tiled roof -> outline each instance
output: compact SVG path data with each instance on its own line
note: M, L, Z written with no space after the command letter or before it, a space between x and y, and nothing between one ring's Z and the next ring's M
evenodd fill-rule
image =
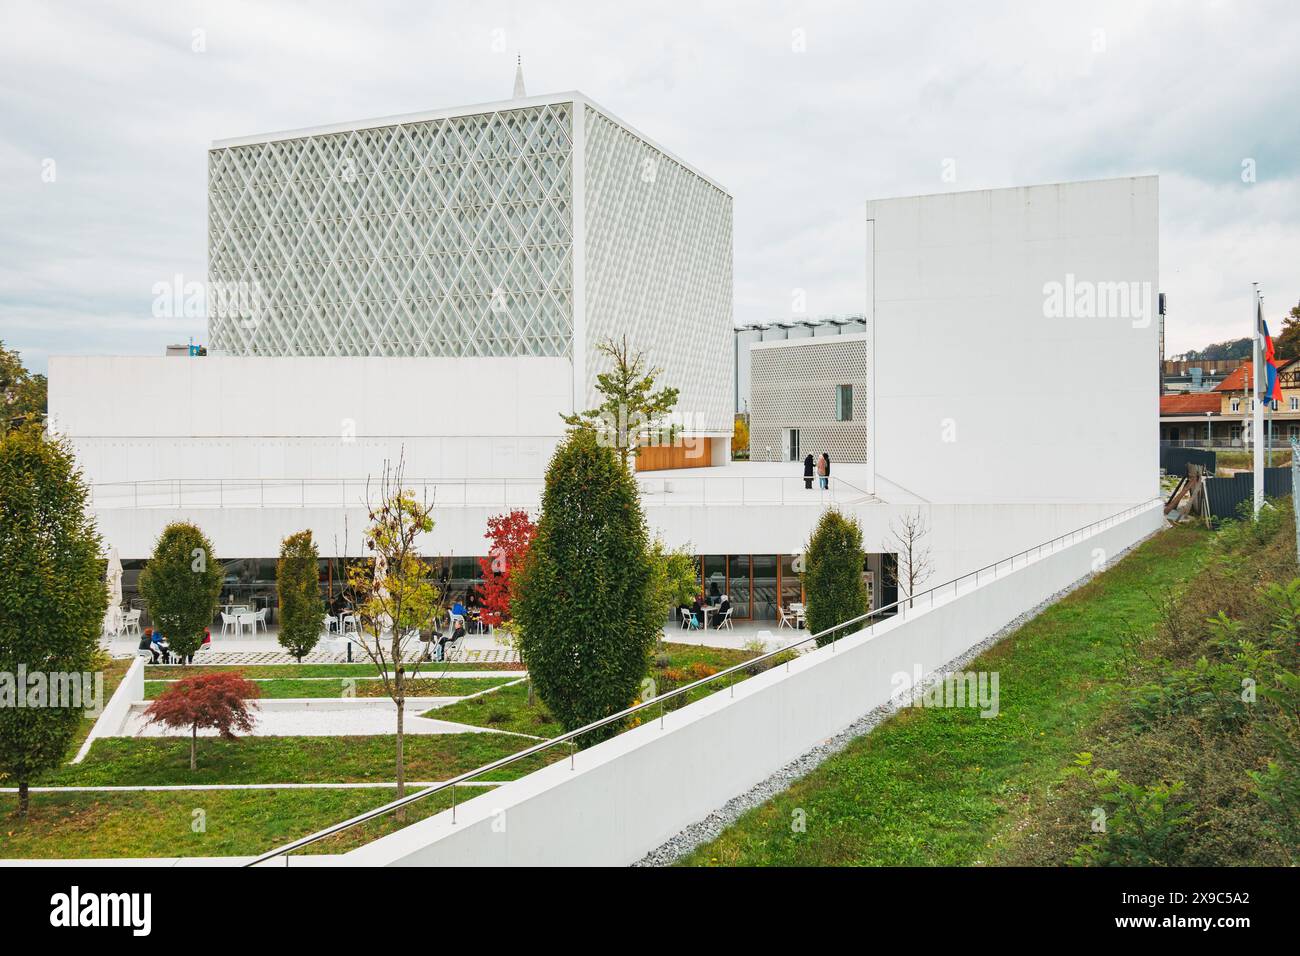
M1221 396L1215 392L1202 393L1160 395L1160 415L1203 415L1207 412L1219 413L1221 406Z
M1221 392L1226 391L1243 391L1247 386L1253 363L1249 360L1244 362L1230 373L1216 386L1215 391ZM1293 364L1298 359L1287 359L1277 361L1279 372Z

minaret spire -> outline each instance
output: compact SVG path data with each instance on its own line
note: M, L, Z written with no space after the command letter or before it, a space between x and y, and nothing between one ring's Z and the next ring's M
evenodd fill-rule
M522 60L521 55L517 55L517 65L514 83L513 98L522 98L526 97L525 87L522 69Z

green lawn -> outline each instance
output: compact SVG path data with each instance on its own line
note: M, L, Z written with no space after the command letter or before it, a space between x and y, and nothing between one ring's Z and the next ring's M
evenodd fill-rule
M1107 685L1131 635L1149 633L1159 614L1152 595L1189 585L1208 556L1211 534L1183 526L1159 534L1102 575L1049 608L964 669L1000 673L1000 717L985 720L973 709L907 709L831 758L780 796L746 814L718 838L687 857L689 865L963 865L983 861L990 842L1036 791L1058 777L1085 745L1090 727L1112 698ZM791 823L805 820L803 833Z
M392 800L397 793L392 787L357 790L274 790L32 794L30 815L26 823L18 821L9 805L0 810L0 858L74 858L256 855ZM323 840L302 852L335 853L352 849L400 827L391 814ZM450 806L450 794L440 793L412 804L406 811L408 824ZM456 799L460 804L488 792L490 788L457 788ZM199 819L205 832L193 832Z
M308 698L382 697L387 696L382 680L366 678L345 678L337 680L316 678L311 679L259 680L260 697L271 699ZM463 678L443 677L430 679L418 678L408 681L407 696L431 697L463 697L499 686L517 678ZM145 685L145 699L153 699L173 684L160 680L146 680Z
M394 777L394 735L333 737L245 737L231 742L212 737L199 739L197 770L190 771L188 738L104 738L96 741L82 764L64 765L35 783L42 786L149 785L392 781ZM469 733L405 736L406 778L420 780L443 780L525 748L531 741L507 734ZM543 756L526 760L493 778L506 780L543 765ZM564 755L546 755L546 761Z
M538 697L530 706L527 699L528 691L525 682L452 704L426 711L423 716L546 738L557 736L564 731ZM739 649L716 648L665 642L649 670L659 694L754 657L752 652ZM725 678L692 692L669 709L700 698L749 676L743 672L736 676ZM666 661L659 659L660 652L666 656Z

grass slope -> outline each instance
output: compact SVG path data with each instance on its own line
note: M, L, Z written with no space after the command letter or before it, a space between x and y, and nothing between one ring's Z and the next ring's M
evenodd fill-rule
M965 668L969 671L997 671L1000 675L1000 717L985 720L975 709L907 709L833 757L781 795L745 815L713 842L699 848L684 861L691 865L958 865L978 862L1002 822L1082 751L1087 729L1107 703L1107 695L1098 692L1123 650L1127 634L1151 629L1159 613L1151 594L1190 582L1206 558L1211 535L1192 528L1175 528L1156 536L1112 568L1040 614ZM797 832L791 821L806 819L805 832Z

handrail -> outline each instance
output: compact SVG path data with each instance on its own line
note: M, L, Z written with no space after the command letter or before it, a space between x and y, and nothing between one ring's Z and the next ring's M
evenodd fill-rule
M211 508L232 509L362 507L368 495L376 495L378 486L364 478L180 478L98 482L90 485L89 507L102 510ZM667 470L635 473L641 497L663 505L824 503L828 499L844 503L873 497L869 492L838 476L831 476L830 487L808 494L799 475L729 474L682 474ZM508 478L405 478L402 485L435 498L439 507L537 507L545 490L543 476Z
M1036 553L1040 558L1044 548L1052 547L1058 542L1117 523L1151 508L1162 505L1164 499L1157 497L1027 549L923 591L833 626L796 642L735 665L553 738L544 741L398 799L261 854L244 865L253 866L286 854L445 790L452 789L453 823L455 818L455 786L562 744L573 742L579 737L655 706L662 706L666 700L787 653L792 649L831 634L832 653L839 638L838 633L870 618L879 618L893 608L900 620L904 617L904 606L910 610L920 598L930 595L928 610L933 608L935 595L942 589L952 587L954 599L958 594L958 582L974 577L977 588L980 575L992 570L996 580L998 567L1010 562L1014 571L1014 561ZM866 625L869 630L882 621L877 620ZM576 755L570 751L571 765Z

